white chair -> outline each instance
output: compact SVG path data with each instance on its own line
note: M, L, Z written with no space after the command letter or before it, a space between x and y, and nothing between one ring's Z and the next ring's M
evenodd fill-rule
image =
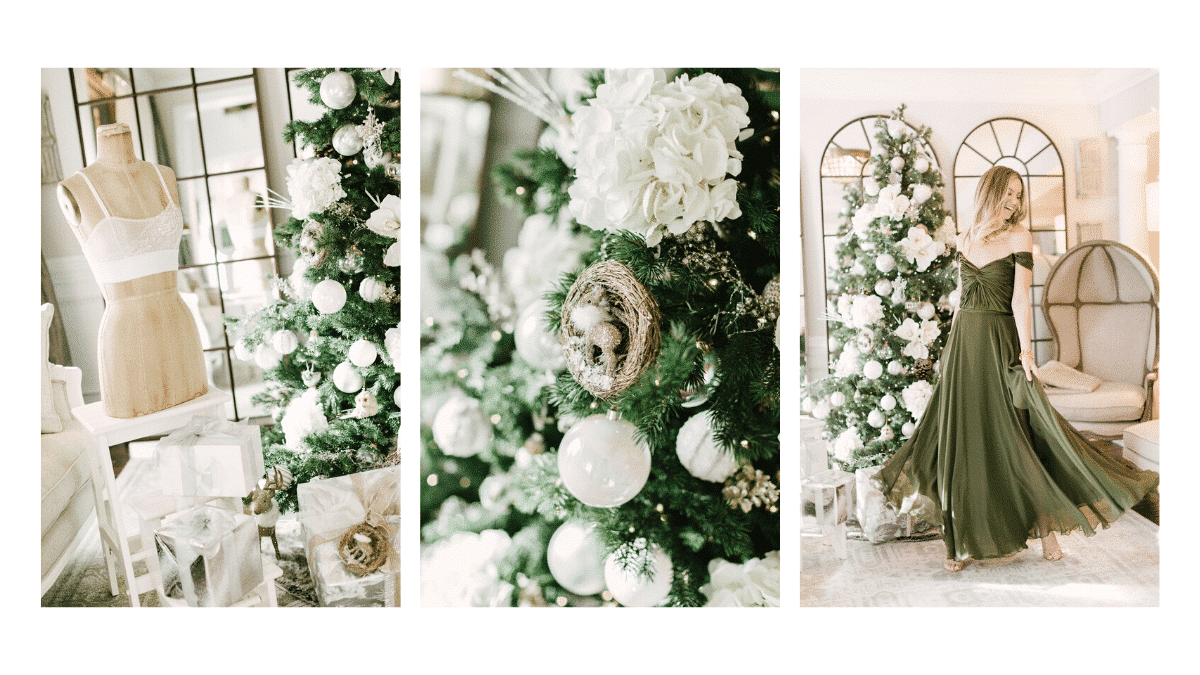
M1125 428L1156 416L1155 394L1158 375L1159 316L1158 304L1159 288L1155 269L1134 250L1118 242L1100 240L1081 243L1062 256L1051 269L1044 288L1042 309L1051 329L1059 362L1100 379L1100 385L1090 392L1047 389L1048 398L1056 410L1079 430L1107 439L1120 439Z

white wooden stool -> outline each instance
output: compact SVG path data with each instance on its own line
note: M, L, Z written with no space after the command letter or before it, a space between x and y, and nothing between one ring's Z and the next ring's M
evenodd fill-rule
M851 507L849 486L854 485L855 475L836 469L829 469L818 473L801 481L802 505L810 501L814 503L817 521L823 535L832 541L835 553L840 560L848 557L846 546L846 523Z
M207 394L174 407L143 416L125 419L106 416L101 402L76 407L71 410L90 437L88 451L93 483L98 486L96 512L102 546L110 580L110 591L114 596L119 593L115 567L120 566L125 577L131 606L140 607L139 594L155 589L150 574L135 577L133 563L143 559L148 566L156 555L152 536L147 546L144 539L137 543L136 555L131 553L129 536L124 525L121 497L118 492L110 451L111 446L148 437L165 435L185 425L196 415L208 415L226 419L225 405L233 399L229 393L210 387Z

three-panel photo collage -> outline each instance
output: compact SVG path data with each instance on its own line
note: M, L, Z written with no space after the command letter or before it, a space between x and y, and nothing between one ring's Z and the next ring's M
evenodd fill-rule
M441 617L442 607L530 608L493 617L519 624L526 614L578 608L706 608L1159 607L1159 70L1154 68L322 68L46 68L42 70L42 606L376 606ZM659 609L649 624L682 620L694 631L712 619ZM713 613L718 622L776 622L749 610ZM916 631L897 616L889 628L845 624L844 632Z

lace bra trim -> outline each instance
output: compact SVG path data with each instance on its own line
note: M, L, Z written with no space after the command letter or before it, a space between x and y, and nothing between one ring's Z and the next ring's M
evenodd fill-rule
M160 169L154 165L169 204L161 212L146 218L130 218L111 215L91 181L84 173L79 172L89 187L105 215L86 240L81 239L83 252L99 283L115 283L178 269L178 247L183 228L182 212L172 199Z

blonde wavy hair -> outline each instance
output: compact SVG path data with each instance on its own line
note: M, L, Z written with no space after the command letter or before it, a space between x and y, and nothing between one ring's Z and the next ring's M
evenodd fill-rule
M985 242L997 235L1019 224L1028 211L1027 204L1028 197L1024 182L1018 172L1006 166L996 165L984 173L979 182L975 195L975 206L974 223L967 233L968 238L976 242ZM1021 199L1011 217L1006 221L1001 221L999 225L991 225L999 214L1004 195L1012 176L1021 180L1022 188Z

